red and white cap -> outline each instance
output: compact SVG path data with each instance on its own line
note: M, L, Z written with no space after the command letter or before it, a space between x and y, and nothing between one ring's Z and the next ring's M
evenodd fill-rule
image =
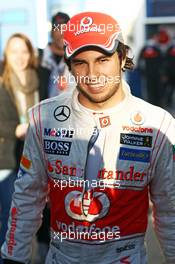
M74 16L69 20L64 29L64 34L65 56L66 58L70 58L74 54L82 48L91 46L94 47L98 47L107 52L111 54L115 51L117 47L119 42L125 43L124 42L121 30L119 25L117 21L109 15L103 13L95 12L84 12Z

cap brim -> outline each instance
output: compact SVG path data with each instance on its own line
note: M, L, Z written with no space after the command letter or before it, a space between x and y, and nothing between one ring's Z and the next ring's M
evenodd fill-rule
M67 51L67 47L66 47L65 52L65 56L67 59L71 59L69 58L78 54L78 53L86 50L93 49L97 49L101 50L106 53L109 54L113 54L116 50L118 46L119 42L118 40L115 40L115 43L112 48L107 48L102 45L94 44L92 44L88 45L90 44L83 45L74 50L70 52Z

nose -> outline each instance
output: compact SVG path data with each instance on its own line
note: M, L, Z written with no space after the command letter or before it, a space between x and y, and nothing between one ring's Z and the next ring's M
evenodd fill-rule
M23 58L23 54L19 51L20 52L16 52L16 56L17 60L21 60Z
M88 65L88 67L86 76L88 77L88 81L91 82L97 80L97 78L98 78L100 74L99 75L98 67L93 63L92 63Z

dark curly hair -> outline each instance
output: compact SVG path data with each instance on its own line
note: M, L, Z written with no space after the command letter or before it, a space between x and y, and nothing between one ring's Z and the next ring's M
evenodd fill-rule
M119 43L116 50L119 56L119 57L121 64L123 60L126 59L124 67L122 69L123 73L126 70L133 70L134 66L133 57L129 57L128 54L129 56L129 51L131 51L131 48L128 46L120 42ZM67 59L68 58L64 57L66 63L69 69L70 71L71 69L71 58ZM92 47L86 47L83 49L82 47L81 51L83 50L87 50L92 48ZM99 48L94 48L94 46L93 49L95 49L99 50ZM107 53L106 53L106 54L110 55Z
M122 61L122 60L126 59L124 67L123 66L122 71L129 70L133 70L134 66L133 57L129 57L129 51L131 51L131 49L128 45L122 44L124 43L119 42L119 44L116 50L118 52L121 63Z

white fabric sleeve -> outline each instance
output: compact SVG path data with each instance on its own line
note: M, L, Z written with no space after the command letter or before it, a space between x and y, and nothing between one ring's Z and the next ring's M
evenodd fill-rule
M6 240L2 247L2 257L5 258L18 261L24 263L29 263L30 258L31 258L32 240L39 227L41 223L42 217L42 212L46 202L48 183L47 175L44 157L42 150L42 146L38 136L39 132L37 129L34 118L30 118L30 123L26 137L23 153L17 179L15 183L15 190L11 207L9 220L8 227L8 231L6 236Z

